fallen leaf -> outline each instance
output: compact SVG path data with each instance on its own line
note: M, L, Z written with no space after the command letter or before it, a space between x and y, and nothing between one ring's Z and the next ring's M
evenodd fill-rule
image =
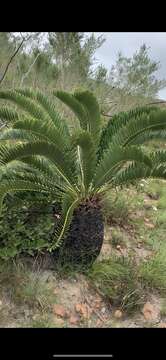
M80 313L81 316L85 318L89 318L90 312L91 314L90 308L86 305L88 304L81 303L79 303L75 305L76 312Z
M144 306L142 311L145 319L148 320L154 320L158 318L158 311L155 307L154 305L149 302L147 302Z
M166 328L166 323L162 322L161 322L158 327L162 328Z
M62 317L66 316L66 311L64 307L62 305L58 304L54 304L53 308L53 312L54 314L59 316Z
M124 315L123 314L121 310L116 310L114 313L114 317L116 318L120 318Z

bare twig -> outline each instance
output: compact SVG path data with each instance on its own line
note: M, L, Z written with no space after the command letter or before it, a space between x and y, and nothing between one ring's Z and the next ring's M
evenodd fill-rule
M0 79L0 84L1 84L5 77L9 67L12 61L16 55L23 44L25 40L25 39L24 37L20 44L17 48L13 54L10 58L7 64L3 74L1 78Z
M166 101L162 100L163 101L153 102L145 104L146 105L152 105L157 104L166 103Z
M102 112L101 113L102 115L110 118L114 116L112 115L106 114Z
M23 84L23 82L25 79L29 74L33 66L37 60L40 54L39 52L30 66L27 72L23 74L23 75L20 82L20 88Z

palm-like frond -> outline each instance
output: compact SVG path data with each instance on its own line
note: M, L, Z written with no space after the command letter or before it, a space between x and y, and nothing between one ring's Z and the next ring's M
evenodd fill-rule
M137 136L140 136L140 134L144 133L151 131L161 130L166 129L166 111L153 111L149 114L144 114L140 117L135 119L132 119L115 134L112 138L112 144L114 144L124 146L128 145L132 142L133 145L134 143L135 138L137 141Z
M99 107L98 103L95 97L92 93L88 91L80 92L76 92L72 95L65 92L59 91L57 92L53 92L53 94L57 96L57 97L67 105L68 105L78 118L80 122L80 126L81 126L83 130L86 130L90 132L92 136L95 143L98 144L100 132L101 130L101 119Z
M106 152L103 158L99 164L97 168L96 173L94 177L94 181L95 189L99 188L112 179L115 175L116 170L119 170L119 164L121 168L124 164L130 161L134 161L140 163L142 163L150 167L151 167L151 161L149 157L140 149L139 148L134 146L126 147L116 145L114 146L110 146L109 150Z
M95 169L96 163L96 153L94 143L92 137L90 133L86 131L82 131L74 136L72 139L72 143L74 147L77 147L78 156L80 169L81 177L81 181L83 185L85 190L85 194L88 193L89 186L92 181Z
M37 155L44 156L53 162L59 175L69 184L70 184L72 188L72 184L74 180L74 165L71 160L64 156L64 154L53 144L47 142L41 141L36 141L34 142L30 142L22 144L17 144L12 146L2 145L0 147L0 164L6 164L10 162L11 161Z
M16 89L16 92L30 98L38 103L45 111L50 118L50 119L62 135L66 135L69 136L69 130L67 124L66 119L62 118L62 117L57 111L53 102L39 90L27 89Z
M79 131L75 129L70 133L67 121L57 112L56 107L50 96L44 94L38 90L28 89L16 89L12 90L0 91L0 98L13 103L18 109L16 110L4 105L0 110L0 119L11 122L10 128L0 131L0 201L1 205L5 195L10 192L31 191L45 192L61 201L62 207L61 219L54 235L54 241L50 246L50 250L60 246L70 226L74 210L81 202L99 194L100 196L114 186L120 186L124 184L133 183L139 179L149 177L160 177L166 180L166 151L151 152L146 151L145 147L137 146L153 138L162 139L166 138L166 112L153 107L149 108L142 107L131 111L113 116L102 131L101 126L101 119L98 102L90 91L76 92L72 95L62 91L54 91L53 94L60 100L69 107L76 116L80 124Z
M139 107L126 112L119 112L121 113L115 115L111 118L103 129L101 134L99 147L98 152L98 158L100 159L105 150L107 149L112 140L112 137L124 126L131 120L132 122L134 119L138 119L146 114L148 115L149 114L153 111L158 111L158 107Z

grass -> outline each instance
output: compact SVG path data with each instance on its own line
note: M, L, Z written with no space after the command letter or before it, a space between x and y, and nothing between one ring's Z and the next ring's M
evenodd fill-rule
M162 293L166 293L166 245L162 244L159 249L148 261L145 261L140 264L140 266L139 270L141 282L143 282L144 286L146 286L151 289L156 289Z
M122 193L120 197L116 192L112 191L111 191L109 195L105 196L102 203L103 207L103 212L106 222L110 223L111 222L127 222L128 220L129 211L130 205L126 200L126 195Z
M20 306L22 305L26 305L31 308L37 308L43 311L46 311L50 309L52 304L55 303L56 299L50 284L43 280L41 276L40 271L33 272L29 270L21 263L4 263L0 270L0 288L1 292L7 293L13 303Z
M125 245L126 246L128 242L128 240L125 234L118 228L115 228L111 230L111 237L110 241L111 245L115 246L116 247L118 245L123 245L121 246Z
M134 264L127 258L117 257L113 257L108 260L104 260L98 263L97 262L93 265L91 270L89 272L89 277L91 281L95 287L102 295L108 299L113 306L119 307L124 310L128 313L132 312L138 308L143 304L143 300L140 287L137 281Z

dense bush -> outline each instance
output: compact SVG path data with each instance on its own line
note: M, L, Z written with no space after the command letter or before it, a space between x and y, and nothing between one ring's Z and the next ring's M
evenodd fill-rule
M56 218L54 215L54 208L53 204L50 205L49 201L50 199L43 195L29 193L27 194L22 194L21 197L8 197L4 206L2 214L0 217L0 258L5 259L9 258L14 257L18 254L26 252L31 255L35 253L35 251L41 251L47 248L47 246L53 235L54 228L56 225ZM22 203L22 208L18 207L18 203Z

